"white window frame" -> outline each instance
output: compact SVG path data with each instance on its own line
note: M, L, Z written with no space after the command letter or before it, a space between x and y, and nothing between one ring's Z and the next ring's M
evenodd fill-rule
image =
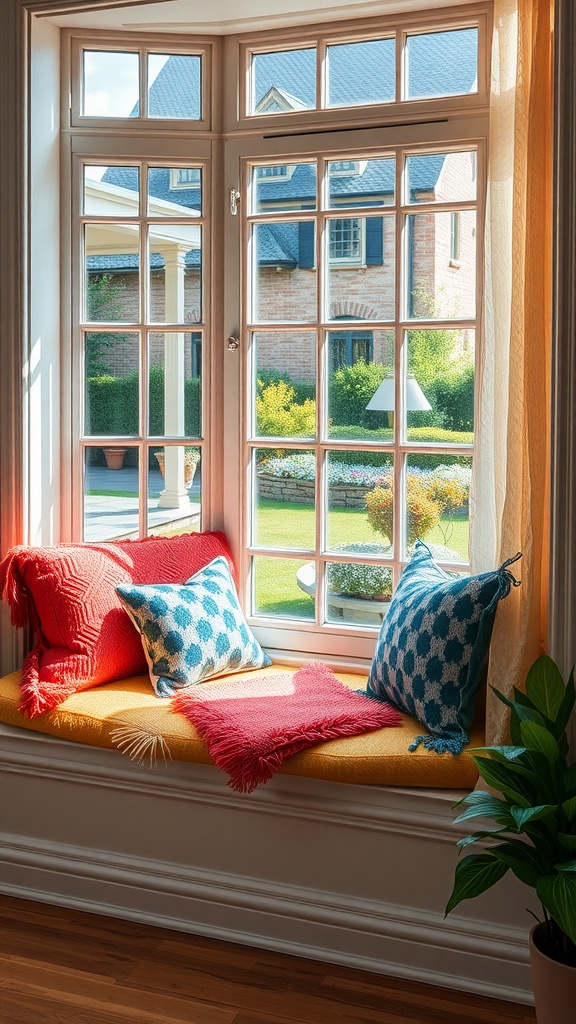
M202 525L225 529L240 569L242 599L248 608L248 578L244 543L246 516L244 485L250 472L239 445L247 398L238 368L245 365L244 338L240 331L240 352L235 355L234 346L214 350L210 371L211 382L221 379L222 392L215 386L207 418L214 444L212 459L213 482ZM244 80L242 69L248 46L266 50L309 45L310 33L290 32L249 38L231 37L224 42L224 59L228 72L221 124L228 135L225 158L225 182L238 182L241 202L249 184L237 176L241 160L248 152L255 165L273 163L290 165L308 153L318 153L317 145L286 144L262 139L279 122L276 113L247 119L237 115L236 83L232 73L236 67L242 92ZM433 123L420 130L408 123L398 128L398 105L376 105L370 108L371 117L379 117L379 153L396 144L418 148L423 138L431 149L441 146L461 148L467 129L472 140L484 138L486 125L486 76L482 69L486 58L486 34L489 22L489 8L483 3L468 17L480 28L479 79L485 92L446 99L447 123L439 132L433 125L438 108L438 100L402 101L402 111ZM319 634L294 628L291 622L278 628L253 617L252 622L259 639L272 649L307 653L311 651L346 659L367 660L373 648L374 632L346 627L326 629ZM340 107L314 111L303 110L294 115L292 130L333 127L321 152L325 159L349 159L359 164L374 150L373 124L359 125L359 111ZM240 241L238 233L240 218L230 218L226 210L220 268L215 260L211 266L212 280L226 280L224 297L221 291L211 296L214 338L217 333L221 306L222 337L238 338L245 311L237 305L242 283L237 257ZM417 24L425 31L465 24L464 16L439 18L437 14L391 19L399 40ZM317 30L323 44L370 36L366 28L356 30L348 24L338 35ZM138 131L150 138L171 134L173 122L143 119ZM136 119L114 119L114 126L126 129L111 151L119 162ZM101 46L125 45L125 37L102 35ZM158 44L156 39L139 41L144 52L147 46L163 52L174 48ZM92 36L74 34L74 46L92 45ZM104 125L93 125L94 147L99 148ZM180 49L194 51L197 39L186 40L179 38ZM77 465L72 475L71 494L77 491L80 469ZM223 210L215 209L214 231L219 234ZM189 150L178 162L187 165L196 158ZM329 208L324 220L343 215ZM219 419L218 408L226 409L225 422ZM70 132L74 133L76 126L72 109ZM215 146L220 136L215 131L210 137ZM81 136L91 135L83 122ZM374 322L355 325L372 329ZM384 206L377 213L384 216L389 210ZM223 404L218 406L218 393L223 395ZM182 123L173 136L181 136ZM137 442L145 447L146 440L140 437ZM485 125L481 136L478 132L478 125ZM77 535L77 522L70 532ZM382 37L382 28L373 35Z

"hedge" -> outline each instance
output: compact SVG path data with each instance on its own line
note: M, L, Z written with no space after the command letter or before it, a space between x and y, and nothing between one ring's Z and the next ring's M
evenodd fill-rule
M446 444L455 445L470 444L474 441L472 432L446 430L438 427L409 428L408 440L415 443ZM360 427L349 426L345 427L330 428L330 440L356 441L360 444L367 441L390 443L394 440L391 428L372 430ZM433 469L440 465L445 465L448 459L453 463L469 466L471 453L460 455L443 455L416 453L410 456L410 466L422 469ZM330 454L332 460L349 465L382 466L382 452L370 452L336 451Z
M138 370L117 377L106 375L88 378L86 384L87 434L96 435L111 435L126 436L138 434L138 414L139 404L138 385L139 379ZM162 436L164 432L164 368L158 364L150 368L149 398L150 432L152 436ZM187 378L185 382L185 436L199 438L201 422L200 408L201 388L200 378ZM129 449L126 454L125 465L137 465L137 452ZM104 454L100 450L94 461L104 465ZM157 466L155 461L150 464Z

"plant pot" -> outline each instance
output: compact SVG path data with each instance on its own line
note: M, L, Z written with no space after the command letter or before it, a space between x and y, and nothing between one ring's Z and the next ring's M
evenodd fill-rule
M108 469L115 470L122 469L126 452L126 448L118 448L112 447L103 449Z
M534 927L530 934L530 958L532 982L538 1024L574 1024L576 1009L576 967L567 966L551 959L538 948L538 938L543 926L539 924Z
M186 452L184 463L184 485L187 490L191 487L199 460L199 455L191 452ZM162 476L164 479L164 452L157 452L155 455Z

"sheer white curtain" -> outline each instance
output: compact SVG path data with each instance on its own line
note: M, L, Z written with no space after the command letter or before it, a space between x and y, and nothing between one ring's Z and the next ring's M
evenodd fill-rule
M471 497L473 571L486 571L522 550L522 560L513 567L523 586L514 589L498 609L490 653L489 684L509 693L514 685L523 685L528 668L545 644L548 572L552 233L552 38L553 0L495 0L485 264L485 342L479 374L479 403L476 422L477 457ZM504 706L487 690L487 736L490 743L506 741L507 721Z

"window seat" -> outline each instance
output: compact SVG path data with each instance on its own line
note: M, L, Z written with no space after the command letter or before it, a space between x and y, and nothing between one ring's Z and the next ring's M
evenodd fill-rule
M206 743L184 716L172 712L169 702L154 696L147 675L117 681L72 695L56 709L32 720L25 717L18 710L20 672L15 672L0 679L0 721L26 729L93 746L117 749L131 732L150 737L148 748L155 751L157 758L213 765ZM407 748L415 737L424 731L419 722L402 713L402 727L382 729L355 737L332 740L300 752L287 760L279 771L283 774L355 784L436 788L473 788L479 776L467 750L457 757L448 753L440 755L420 745L416 751L409 753ZM352 689L364 688L367 676L337 672L338 678ZM484 742L482 722L471 731L471 748ZM287 667L276 664L261 672L292 671Z

